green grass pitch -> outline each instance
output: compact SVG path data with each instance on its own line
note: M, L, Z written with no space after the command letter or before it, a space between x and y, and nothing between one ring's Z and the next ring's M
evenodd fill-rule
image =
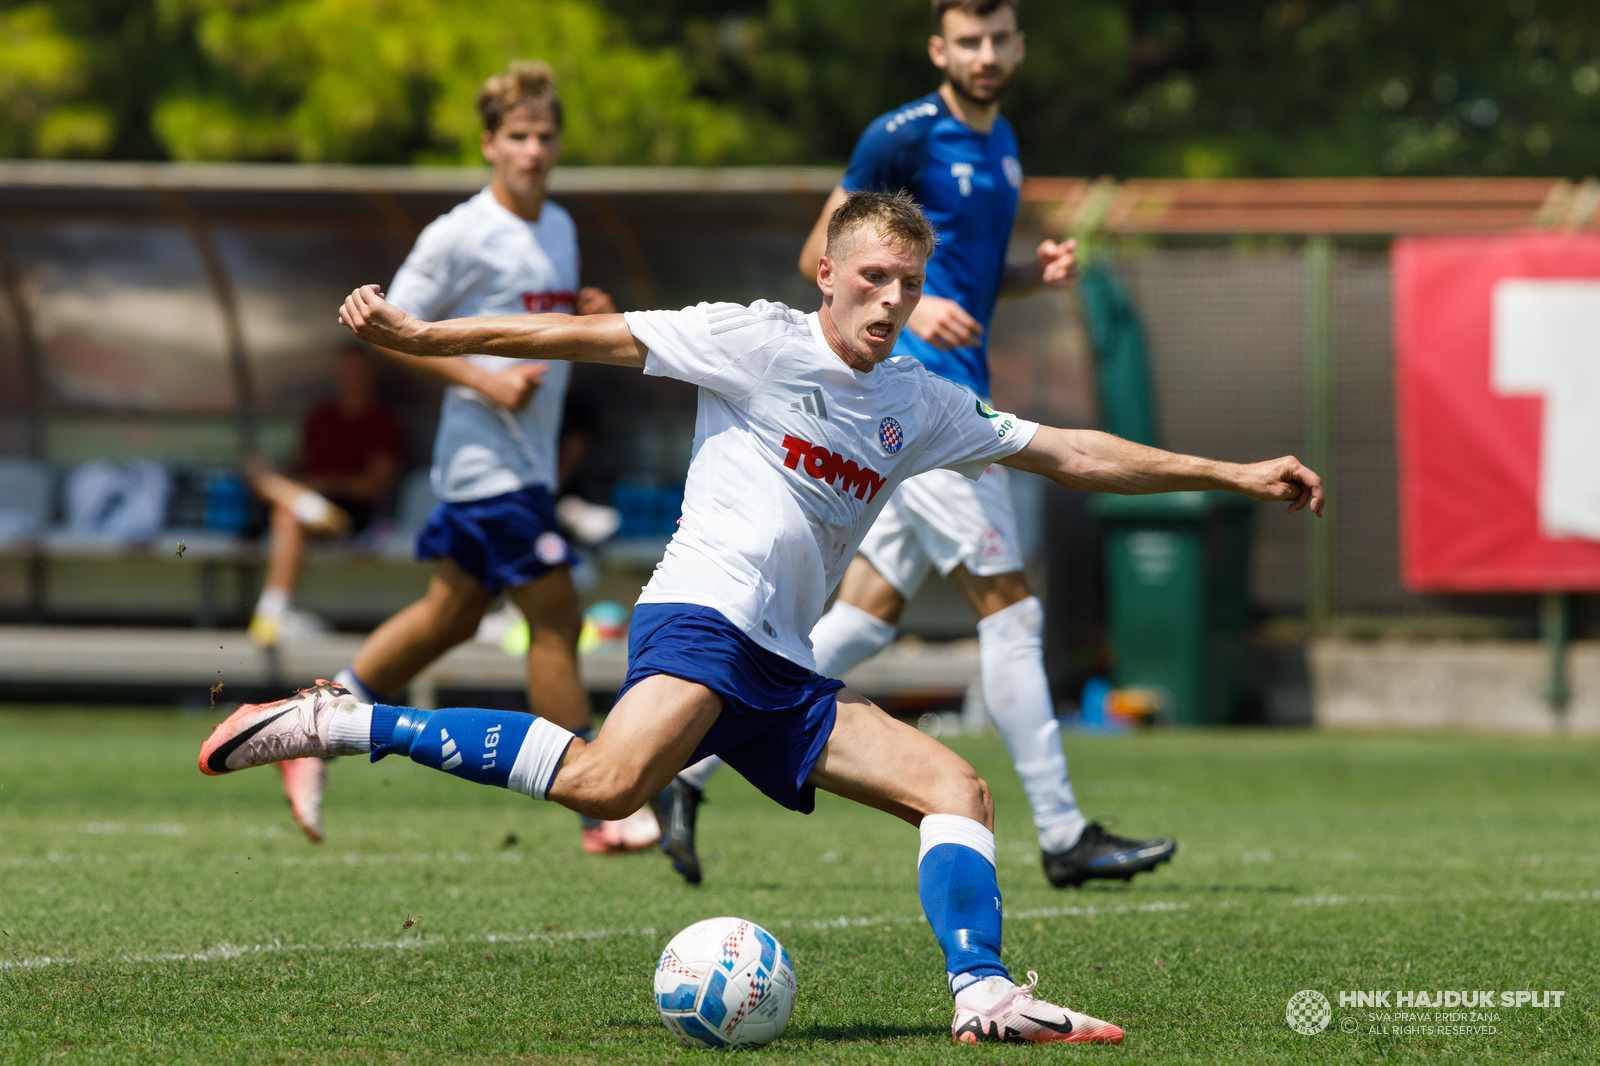
M1600 1058L1600 790L1595 743L1218 732L1068 739L1073 775L1086 811L1129 833L1172 833L1182 845L1175 863L1131 882L1055 892L1042 880L1021 790L996 737L961 738L953 743L995 787L1008 965L1040 972L1042 994L1126 1027L1123 1047L951 1047L940 953L920 915L915 883L916 832L899 822L826 796L810 818L777 809L730 772L713 781L701 822L708 884L688 890L657 853L613 859L582 855L572 814L397 761L336 763L328 797L328 843L313 848L294 830L270 769L207 780L194 767L195 754L214 717L131 711L0 711L0 1062L488 1063L705 1061L673 1043L656 1017L650 990L655 957L673 932L699 918L732 913L766 925L789 947L801 990L787 1034L757 1057L769 1062L980 1063L1087 1059L1135 1062L1593 1062ZM1366 1011L1338 1007L1340 989L1564 990L1560 1009L1499 1008L1494 1035L1374 1035ZM1305 1037L1285 1025L1285 1001L1299 989L1319 989L1334 1001L1334 1025Z

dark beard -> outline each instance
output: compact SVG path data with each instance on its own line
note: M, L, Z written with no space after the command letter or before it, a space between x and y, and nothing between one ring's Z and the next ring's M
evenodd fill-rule
M1015 79L1015 70L1001 80L991 96L985 98L973 93L953 77L947 77L947 81L955 92L964 99L975 104L986 106L994 103L1002 97Z

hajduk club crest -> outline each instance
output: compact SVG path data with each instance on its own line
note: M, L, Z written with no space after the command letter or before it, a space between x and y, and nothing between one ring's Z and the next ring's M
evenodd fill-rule
M878 437L881 446L886 454L895 454L903 447L904 439L900 424L892 417L885 417L879 422Z

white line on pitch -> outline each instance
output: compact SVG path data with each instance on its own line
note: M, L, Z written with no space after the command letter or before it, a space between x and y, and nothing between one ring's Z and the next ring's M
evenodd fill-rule
M66 957L42 957L0 960L0 969L33 968L86 962L144 964L229 961L251 955L283 952L404 951L446 946L455 941L446 937L417 936L375 941L356 941L332 945L302 943L285 945L280 939L267 944L237 945L226 942L193 953L125 954L111 958L85 959ZM655 927L526 933L493 933L460 938L460 943L512 943L588 941L661 935ZM780 919L766 923L775 930L799 930L828 931L922 923L926 919L919 915L856 917L841 916L831 919ZM1006 917L1015 920L1181 910L1189 904L1154 903L1111 907L1060 907L1007 913Z

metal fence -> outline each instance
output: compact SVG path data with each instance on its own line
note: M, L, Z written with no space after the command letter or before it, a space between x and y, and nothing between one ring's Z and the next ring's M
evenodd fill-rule
M1148 333L1158 421L1167 447L1239 462L1293 453L1310 462L1310 391L1308 379L1307 255L1301 247L1134 248L1115 258L1140 307ZM1424 609L1426 602L1401 588L1398 566L1394 406L1387 255L1380 249L1334 249L1331 294L1333 393L1332 460L1326 472L1338 488L1328 516L1332 524L1332 598L1334 613L1364 615ZM1252 597L1257 606L1275 613L1303 613L1308 605L1308 521L1265 505L1258 511Z

